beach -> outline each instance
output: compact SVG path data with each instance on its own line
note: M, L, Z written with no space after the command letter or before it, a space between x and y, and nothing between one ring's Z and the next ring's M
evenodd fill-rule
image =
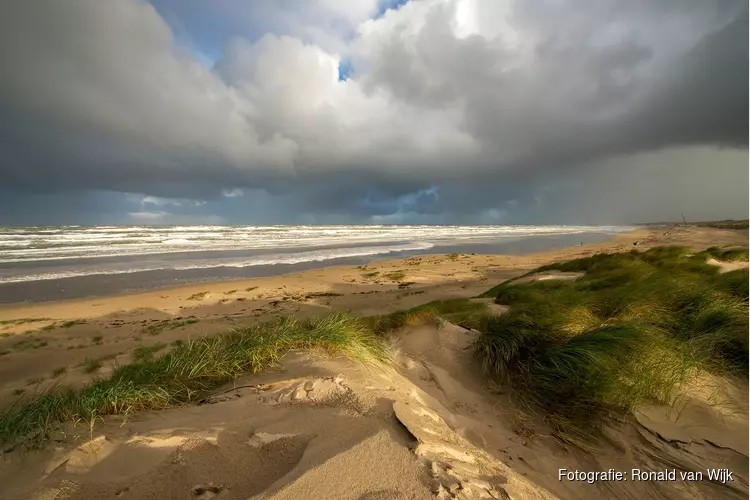
M397 340L396 357L402 367L387 375L364 371L340 360L317 360L298 354L283 359L279 369L255 378L250 385L270 383L276 394L288 394L290 385L299 382L330 391L354 391L367 409L331 405L263 409L246 391L219 404L131 417L125 428L109 422L81 442L59 446L53 457L68 457L68 471L58 470L65 482L34 491L75 491L78 498L101 498L133 479L131 498L184 498L168 489L179 483L204 488L193 497L206 498L220 494L197 480L169 476L168 482L145 495L143 488L179 449L203 478L211 460L234 460L247 436L260 441L268 433L294 437L268 440L279 446L273 464L254 457L253 467L278 467L267 479L236 490L228 498L324 498L320 485L343 480L340 498L431 498L431 492L414 487L424 481L421 463L411 459L404 436L392 423L391 401L412 407L404 394L422 394L419 404L441 416L436 434L477 457L467 461L501 468L514 498L596 498L609 489L588 489L580 483L561 483L553 473L557 466L570 468L585 463L585 456L546 442L525 438L508 411L497 413L497 404L506 396L490 395L478 380L476 363L463 350L469 345L443 333L425 332ZM605 240L522 254L482 254L478 252L423 253L396 259L366 257L367 262L297 270L282 275L201 282L137 292L105 293L92 297L0 305L0 404L6 408L16 400L66 385L79 387L133 361L135 352L165 352L169 346L283 316L312 317L331 311L350 311L361 316L382 315L437 300L474 298L495 285L543 265L608 252L643 250L662 245L683 245L698 251L714 245L747 245L747 231L666 225L644 227L612 235ZM50 455L33 455L22 480L13 480L14 498L23 498L41 478L56 477ZM420 436L424 421L408 428L423 446L423 458L435 453L428 437ZM10 478L22 459L10 454L0 474L4 481ZM385 465L380 479L370 476L363 464L372 459ZM625 468L628 460L614 451L595 465L616 463ZM152 444L142 463L124 464L141 459L137 437ZM467 490L483 474L467 472L461 476ZM217 482L230 483L234 471L216 471ZM184 447L197 438L213 444L208 449ZM635 494L653 494L645 485L633 486ZM335 437L328 427L342 428L342 436ZM741 455L746 449L731 455L736 466ZM359 474L360 482L345 478L346 474ZM735 439L719 432L718 441ZM360 496L344 493L348 486ZM242 416L252 408L253 418ZM379 481L391 486L376 487Z
M417 255L463 253L494 254L524 254L606 240L612 236L633 230L626 226L605 227L595 226L217 226L176 226L154 227L126 226L103 226L99 227L33 228L0 228L0 303L37 302L136 292L195 283L275 276L331 266L361 265L376 261L402 259Z

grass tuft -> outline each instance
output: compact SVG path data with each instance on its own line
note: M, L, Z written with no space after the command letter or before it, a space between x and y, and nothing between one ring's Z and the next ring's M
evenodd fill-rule
M404 272L400 270L395 270L397 271L393 271L386 273L383 274L383 277L392 281L401 281L405 278L405 274Z
M51 392L16 406L0 416L0 443L23 441L31 446L51 437L54 431L67 424L85 421L93 422L106 415L128 414L143 410L156 410L197 402L222 385L248 373L256 373L273 365L290 349L316 349L332 354L342 354L366 364L387 362L388 352L383 339L373 334L364 321L346 314L335 313L327 316L305 320L286 318L234 330L226 334L187 341L161 356L150 357L115 369L108 378L97 380L80 390L70 389Z
M85 320L79 319L75 319L77 320L71 320L60 323L59 327L64 328L70 328L77 325L86 323Z
M468 299L452 299L440 301L434 301L406 310L397 311L391 314L367 318L367 321L375 334L382 336L408 326L416 326L428 324L438 325L440 318L469 327L476 327L479 323L480 318L485 314L487 308L486 304L479 302L474 302Z
M134 349L133 354L133 359L136 361L140 361L144 360L149 359L157 352L167 346L163 343L159 343L154 345L148 346L140 346Z
M0 320L0 325L21 325L30 323L47 321L52 320L49 318L19 318L21 319Z
M168 319L162 320L149 326L144 329L144 332L154 336L159 334L166 330L172 330L193 324L197 323L201 320L194 318L189 318L182 320L170 320Z
M89 359L84 362L82 366L85 373L92 373L97 371L104 365L101 359L96 358L94 359Z
M30 349L38 349L44 347L48 345L48 341L42 338L31 337L18 341L13 344L14 349L18 351L24 351Z

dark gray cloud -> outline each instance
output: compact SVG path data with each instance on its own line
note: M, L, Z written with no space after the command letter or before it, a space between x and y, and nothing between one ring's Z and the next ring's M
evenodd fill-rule
M592 218L574 207L583 198L594 207L607 207L607 197L581 197L581 189L605 192L614 169L633 193L638 184L623 179L650 179L644 186L668 200L695 205L720 202L722 214L746 209L747 193L735 190L715 201L670 189L668 176L649 177L650 170L666 164L672 176L690 174L693 186L710 181L718 171L736 180L747 173L748 120L748 8L745 2L728 0L668 1L425 0L413 1L374 20L377 0L262 3L222 1L207 16L181 2L158 1L155 7L141 0L45 2L38 0L12 0L3 4L0 24L0 164L1 224L16 221L33 199L41 207L74 193L108 217L195 220L336 221L547 221ZM596 211L612 220L660 218L669 204L634 202L632 207ZM223 28L227 38L220 59L210 68L193 53L210 38L213 52ZM684 148L714 165L714 169L685 168L673 160ZM201 202L134 207L129 194ZM89 208L64 202L55 218L84 217ZM338 81L338 64L353 61L354 77ZM241 190L245 196L226 197L227 190Z

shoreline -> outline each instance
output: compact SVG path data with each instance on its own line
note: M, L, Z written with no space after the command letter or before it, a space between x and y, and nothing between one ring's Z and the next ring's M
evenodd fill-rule
M465 254L494 255L521 255L566 248L574 245L602 243L624 233L591 233L589 234L533 236L487 241L457 241L450 244L434 245L430 250L405 250L396 252L305 261L293 263L278 263L235 267L222 265L222 255L217 253L215 265L206 268L186 269L158 269L147 271L100 273L82 276L0 283L0 305L31 304L117 295L128 295L185 286L223 282L238 282L251 279L270 278L331 267L360 266L386 261L395 261L432 255Z
M512 255L523 255L584 244L602 243L621 233L591 233L518 237L486 240L457 240L451 243L429 244L430 249L414 249L348 256L304 259L297 262L274 262L258 264L232 265L227 260L227 255L239 252L215 252L204 256L200 267L170 268L170 262L181 260L171 254L160 264L155 261L152 265L157 267L149 270L129 270L122 268L131 258L115 264L121 269L96 269L90 274L2 282L2 269L0 269L0 304L27 304L65 300L138 293L204 283L239 281L257 278L267 278L329 267L365 265L381 261L401 260L417 256L452 254ZM261 254L249 253L244 258L251 260ZM326 250L340 250L346 247L335 247ZM269 250L268 255L282 255ZM292 251L291 256L301 255ZM33 276L34 269L28 268ZM393 245L383 245L392 249ZM45 268L35 268L40 272Z
M219 293L233 289L244 290L252 286L259 290L278 287L280 281L282 286L289 286L291 282L298 280L309 286L311 278L319 278L321 287L350 284L345 276L361 273L363 267L375 269L401 267L410 267L407 262L412 259L428 260L432 263L448 259L449 253L421 253L402 258L362 259L369 264L358 265L350 264L328 265L266 276L224 280L217 280L161 287L142 291L95 295L74 298L35 302L0 303L0 321L11 321L17 319L37 317L50 317L55 320L70 320L94 317L123 311L122 305L148 304L151 309L175 313L180 311L168 303L172 298L189 296L206 291L210 294ZM595 251L605 251L629 242L645 239L654 229L640 228L630 232L614 235L602 242L557 248L540 252L525 254L459 254L472 257L472 263L478 266L489 267L496 271L516 271L521 272L558 259L560 255L564 256ZM367 285L398 287L399 282L416 280L415 285L441 285L433 279L424 280L417 277L406 275L407 280L389 280L379 283L367 283ZM82 307L96 309L91 311L91 315L80 315ZM465 276L469 282L482 277ZM204 300L201 305L211 304L211 300ZM39 322L41 327L49 323ZM429 278L441 277L438 269L438 275ZM455 276L443 276L449 278L458 278ZM448 282L457 280L448 278Z
M75 321L107 322L111 317L124 318L135 315L148 321L152 318L196 316L200 318L245 317L258 317L270 312L264 308L271 304L273 313L297 313L301 309L292 305L342 309L379 314L446 297L464 298L478 295L501 282L540 266L564 260L570 260L603 252L620 252L663 245L680 245L702 250L720 242L746 247L748 231L693 227L651 226L612 236L604 242L572 246L523 255L493 254L424 254L398 259L373 260L369 264L324 266L271 276L184 284L143 291L108 294L42 302L0 304L0 352L4 337L52 331L61 323ZM369 307L370 300L355 300L363 297L372 298L374 293L386 298L394 294L394 301Z

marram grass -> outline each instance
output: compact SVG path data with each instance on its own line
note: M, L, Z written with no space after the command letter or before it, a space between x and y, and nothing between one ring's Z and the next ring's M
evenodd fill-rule
M707 258L746 259L747 251L712 249L693 255L688 249L677 247L658 247L645 252L634 251L622 254L602 254L543 267L531 273L549 270L584 272L582 277L572 281L554 280L515 284L511 281L493 288L484 295L497 297L495 302L511 306L507 314L483 319L474 352L493 381L509 384L521 405L540 411L559 438L578 443L591 438L606 417L617 413L626 414L647 400L671 404L684 386L702 370L748 376L748 269L721 274L717 267L706 263Z
M438 326L440 318L467 326L476 327L481 318L486 314L487 305L480 302L474 302L469 299L449 299L430 302L407 310L400 310L389 314L367 318L369 324L375 333L381 336L404 327L425 325L430 324Z
M197 402L218 387L247 373L256 373L273 365L290 349L310 349L321 350L333 355L340 354L366 364L386 363L389 356L384 339L374 334L364 321L351 315L335 313L323 317L306 320L284 318L271 322L234 330L226 334L187 341L162 356L155 357L145 356L135 363L117 368L108 378L99 380L81 389L56 390L27 401L21 400L12 408L0 416L0 443L23 441L33 445L49 437L67 424L86 422L92 425L98 418L109 415L126 415L136 411L164 409Z

